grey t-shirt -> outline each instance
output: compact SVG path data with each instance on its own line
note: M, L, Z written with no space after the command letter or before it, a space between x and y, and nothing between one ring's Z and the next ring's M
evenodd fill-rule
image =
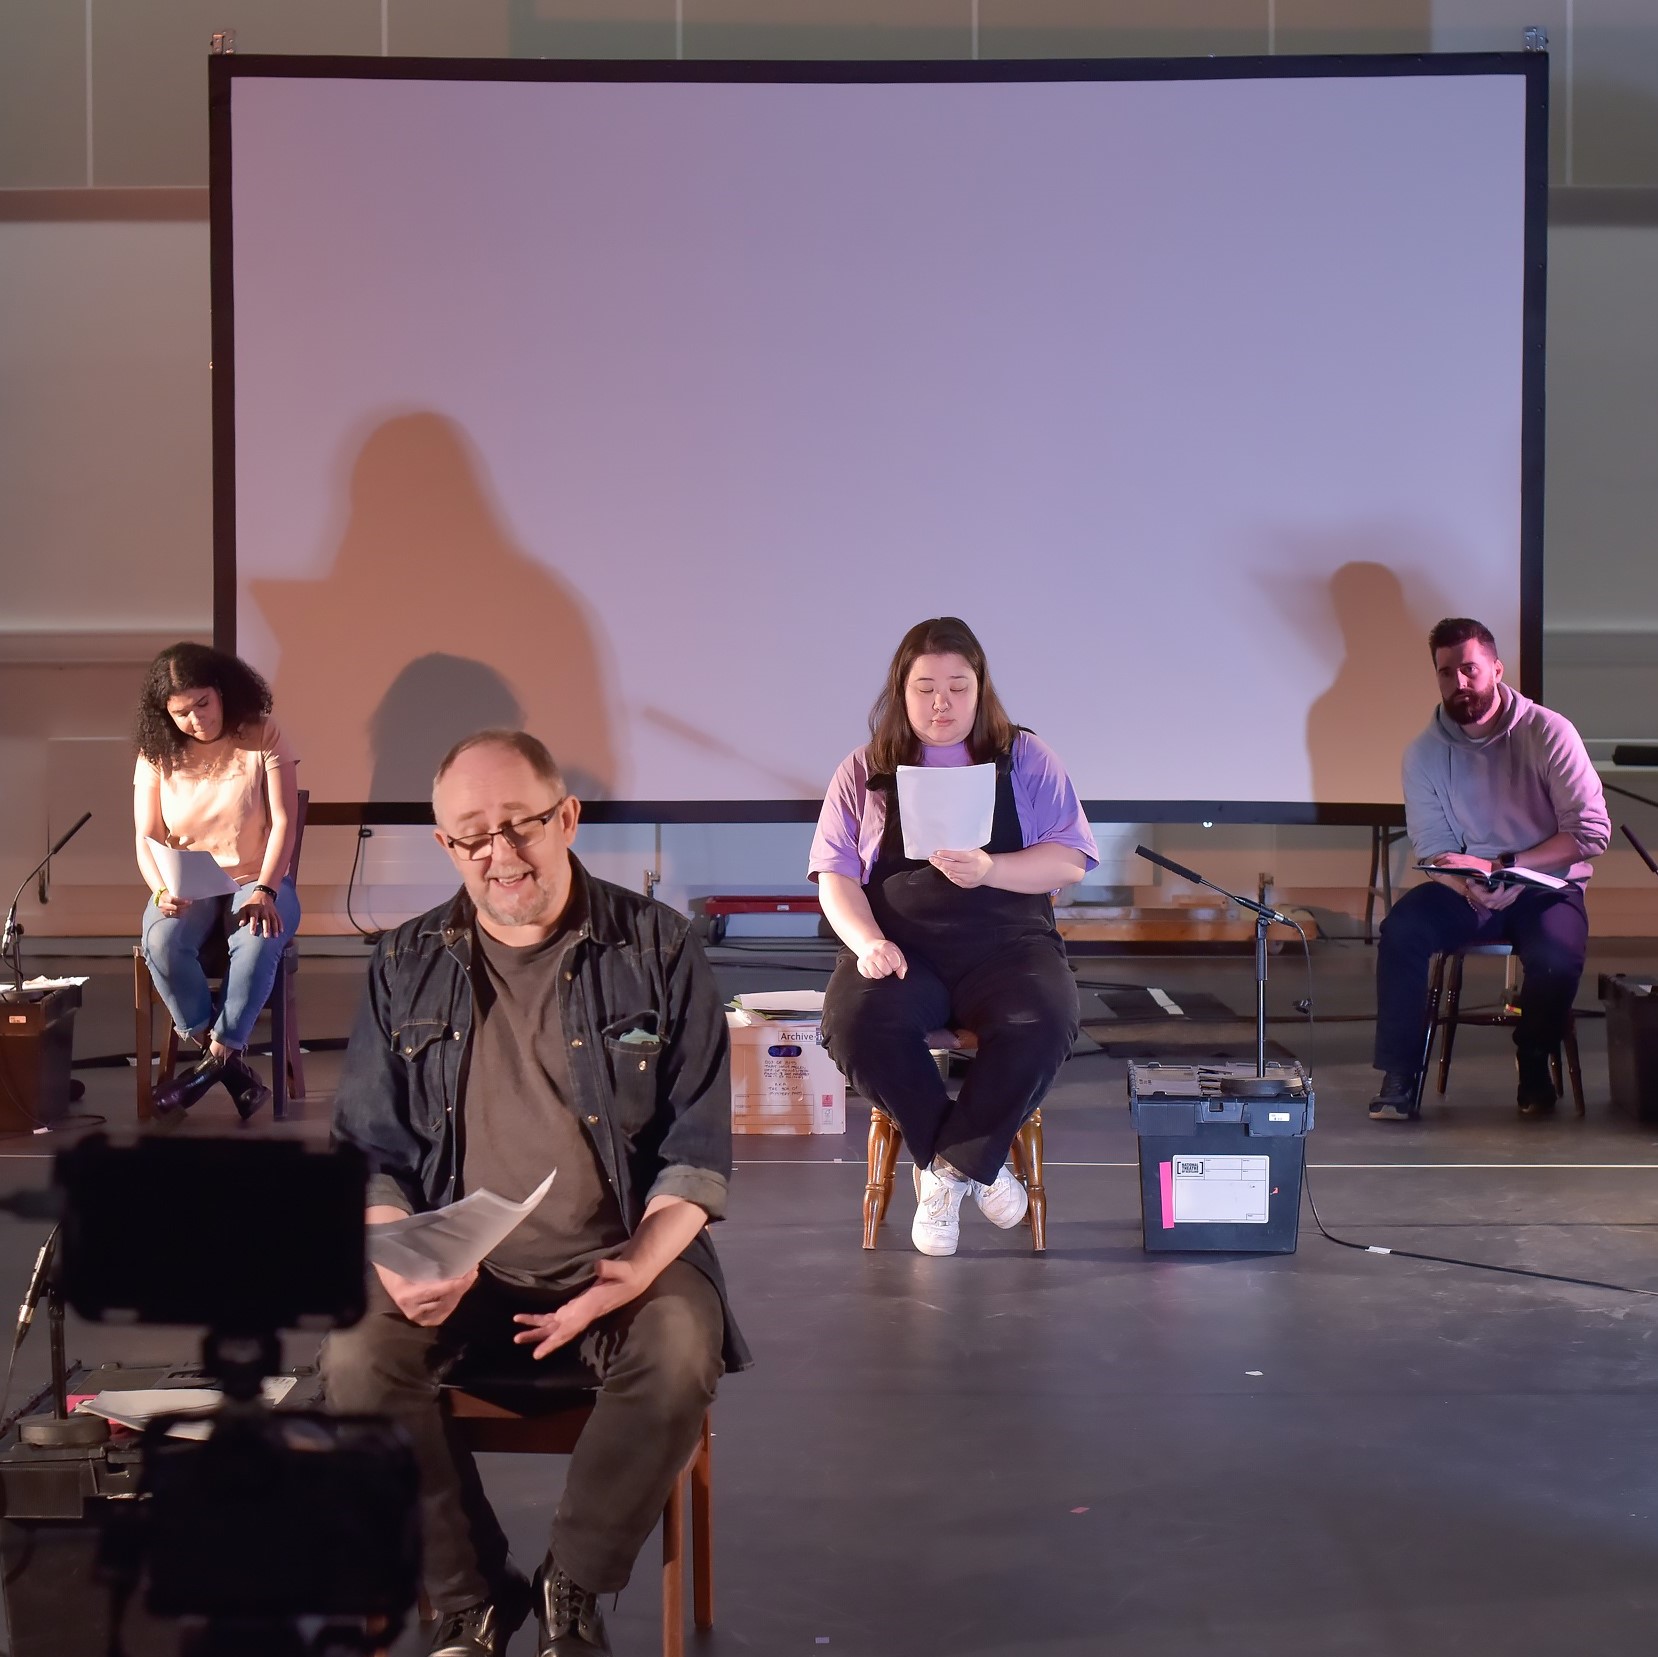
M596 1260L617 1253L629 1235L596 1153L575 1110L558 991L582 916L568 911L557 933L540 944L517 948L499 942L481 928L474 928L474 1030L462 1112L462 1189L468 1192L486 1188L517 1202L528 1196L554 1166L558 1172L547 1195L484 1262L491 1274L510 1283L563 1289L579 1287L591 1279Z

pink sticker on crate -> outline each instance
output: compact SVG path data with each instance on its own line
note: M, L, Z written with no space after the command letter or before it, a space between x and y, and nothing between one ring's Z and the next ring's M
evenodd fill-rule
M1159 1177L1162 1215L1162 1225L1164 1229L1174 1229L1174 1214L1172 1170L1172 1161L1164 1161L1159 1164Z

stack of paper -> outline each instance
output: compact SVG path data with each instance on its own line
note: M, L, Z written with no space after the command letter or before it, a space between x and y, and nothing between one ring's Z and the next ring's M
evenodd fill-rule
M151 1389L102 1391L76 1405L76 1412L98 1416L114 1424L140 1432L156 1417L173 1415L209 1417L224 1403L224 1393L213 1388L159 1388ZM294 1376L266 1377L260 1386L265 1404L274 1406L287 1396L297 1382ZM170 1436L207 1437L211 1429L206 1420L199 1423L181 1422L170 1429Z

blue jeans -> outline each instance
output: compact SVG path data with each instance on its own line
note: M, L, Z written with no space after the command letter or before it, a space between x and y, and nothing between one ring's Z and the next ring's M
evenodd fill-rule
M195 900L176 917L163 916L151 897L142 921L142 951L156 989L180 1033L193 1035L205 1030L223 1046L240 1051L247 1046L259 1014L271 994L285 946L299 924L301 909L292 880L282 880L275 904L284 930L276 936L256 936L249 926L235 926L234 917L251 898L254 887L245 884L233 897ZM213 992L201 962L201 950L214 933L228 931L228 962L216 1015Z

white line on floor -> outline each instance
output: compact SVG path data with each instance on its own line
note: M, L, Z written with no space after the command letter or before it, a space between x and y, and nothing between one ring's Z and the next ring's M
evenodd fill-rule
M1409 1162L1405 1163L1306 1164L1307 1169L1320 1171L1423 1170L1526 1171L1658 1171L1658 1163L1603 1163L1599 1164L1449 1163ZM860 1158L740 1159L733 1164L737 1167L794 1166L844 1166L862 1169L866 1166ZM1044 1167L1121 1169L1139 1167L1136 1162L1065 1161L1048 1157Z

